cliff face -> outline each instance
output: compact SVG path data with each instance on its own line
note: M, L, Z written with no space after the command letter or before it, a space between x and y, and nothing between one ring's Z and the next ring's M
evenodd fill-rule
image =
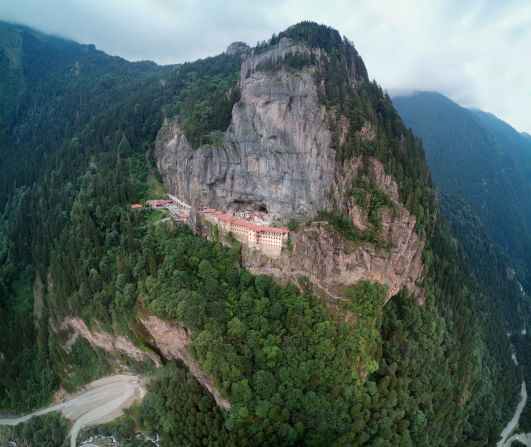
M188 329L178 324L165 321L153 315L142 315L141 322L149 341L157 348L160 357L148 350L142 350L133 344L128 337L121 335L115 335L108 332L90 329L80 317L67 317L55 331L67 331L71 333L62 348L69 353L73 345L79 337L86 339L93 347L101 349L109 353L117 352L139 362L147 362L152 361L158 368L162 367L164 361L170 359L179 359L184 363L191 373L211 394L220 407L229 411L231 407L230 402L222 397L216 388L211 377L205 373L199 364L188 352L188 347L191 342L191 334Z
M211 206L227 212L242 210L267 210L272 221L285 223L292 219L303 221L314 220L318 211L331 210L345 216L360 230L374 231L374 219L369 219L368 211L358 206L352 191L359 174L363 161L359 156L340 163L336 161L336 148L345 145L350 134L363 143L370 145L377 135L377 126L367 121L356 130L349 119L332 109L327 110L319 99L323 92L322 69L330 57L322 50L309 48L284 38L278 44L260 53L248 56L242 63L239 82L241 98L233 107L231 124L219 146L191 147L177 122L167 123L159 132L156 143L156 155L158 168L169 191L196 206ZM292 281L304 275L329 297L338 297L341 287L366 279L389 285L388 299L406 286L422 301L422 293L415 286L423 274L422 261L423 241L415 231L416 218L400 203L397 184L376 158L370 158L369 178L392 204L377 211L381 227L378 231L379 244L342 239L327 223L315 223L290 233L292 251L285 250L280 258L274 260L242 247L242 264L254 273L266 273ZM359 80L355 67L348 68L349 88L355 89ZM295 69L282 62L294 55L307 62ZM208 238L209 228L197 228Z
M390 206L382 208L378 211L381 224L379 235L380 244L360 241L351 241L339 236L328 222L314 222L309 225L300 225L299 229L290 232L292 250L284 249L281 257L273 259L243 246L241 264L254 274L269 274L281 279L297 283L302 275L307 277L316 292L325 298L341 299L343 287L353 285L363 279L388 285L386 301L405 287L422 303L424 299L423 290L418 287L423 275L422 253L426 242L415 232L416 218L403 205L399 200L397 183L389 176L385 174L382 164L376 159L371 159L371 175L374 179L378 188L385 191L390 201ZM365 229L371 226L367 211L357 206L352 198L345 205L349 216L358 228ZM343 185L348 184L347 177L355 176L361 165L360 159L353 159L348 168L349 175L343 177ZM202 231L205 236L210 237L208 227L202 227ZM341 194L342 184L336 183L336 193Z
M109 353L117 352L130 358L138 362L145 362L151 360L157 367L161 367L162 363L156 355L142 351L137 347L125 336L119 336L103 331L98 331L89 329L85 322L80 317L69 317L64 320L60 326L59 330L72 330L70 336L63 347L66 352L70 352L73 345L80 336L85 339L94 347L99 348Z
M181 360L186 366L190 372L211 394L219 406L226 410L230 410L231 406L229 401L223 398L215 386L211 377L204 371L199 363L192 357L188 351L188 346L191 342L192 337L190 331L186 328L178 324L165 321L153 315L147 315L142 318L142 323L152 339L154 343L161 353L166 359L172 358Z
M246 209L267 210L273 220L286 220L315 214L317 210L326 208L326 198L333 182L335 165L335 152L331 147L331 134L328 128L325 108L320 103L312 65L297 71L285 68L278 70L261 70L260 65L295 53L308 56L318 52L283 39L279 45L263 53L248 57L242 64L239 83L242 99L233 107L232 122L220 147L206 146L193 150L176 122L162 128L156 140L157 166L170 192L190 203L213 206L227 211Z

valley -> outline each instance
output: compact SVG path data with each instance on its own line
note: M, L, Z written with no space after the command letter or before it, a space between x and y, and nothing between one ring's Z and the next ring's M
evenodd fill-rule
M129 62L96 49L15 25L1 23L0 56L6 76L1 79L3 109L0 145L0 292L0 410L28 415L0 421L14 427L10 439L25 439L30 447L61 444L65 419L29 419L32 415L51 416L57 411L73 423L68 433L73 447L79 433L135 444L138 432L158 438L163 446L406 446L495 445L503 430L506 438L526 410L521 368L513 362L507 331L526 325L530 304L518 288L522 270L506 259L513 252L497 247L468 204L436 188L419 139L404 124L386 92L372 79L353 43L331 27L303 21L252 47L240 42L230 45L224 53L191 62L164 66L149 62ZM48 406L57 389L83 392L60 404Z
M502 432L501 434L501 438L496 445L498 447L511 447L511 445L514 440L518 440L527 446L531 446L531 434L522 433L512 434L518 426L523 411L526 406L528 397L527 392L527 388L525 380L521 382L520 399L516 408L514 415ZM511 346L513 353L513 362L518 366L518 360L513 346Z
M499 312L505 313L507 332L524 339L519 345L518 353L514 352L514 361L518 357L524 381L521 386L521 396L513 418L504 431L504 436L497 445L509 446L512 440L518 439L529 444L525 434L509 436L515 427L523 427L524 431L530 431L529 416L531 406L527 400L526 386L529 382L527 351L529 347L526 335L528 330L529 300L525 290L530 280L527 255L530 242L527 226L529 221L531 178L531 145L526 136L495 116L480 110L464 108L437 92L418 92L407 96L398 96L392 100L403 119L423 141L430 167L439 190L442 208L448 217L456 237L461 240L467 251L475 255L479 275L488 274L486 259L491 258L494 264L502 265L506 272L505 278L490 282L490 287L498 290ZM511 302L524 312L511 312L506 302ZM473 227L479 239L471 238Z

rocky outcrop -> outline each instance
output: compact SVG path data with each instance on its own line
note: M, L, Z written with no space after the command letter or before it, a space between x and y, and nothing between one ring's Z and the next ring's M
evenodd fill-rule
M275 222L310 215L327 206L326 198L334 179L335 152L331 147L331 134L328 128L325 108L319 102L317 85L313 73L315 68L311 66L297 71L287 69L273 70L259 69L267 61L281 58L290 53L320 53L284 39L277 46L263 53L249 56L242 64L239 83L241 99L233 108L231 124L220 147L205 146L193 150L176 122L168 123L159 131L156 143L157 166L170 193L198 206L207 205L228 211L247 209L266 209Z
M236 54L243 53L250 51L250 48L246 43L239 41L230 44L225 51L226 54L231 56Z
M387 300L405 287L409 289L421 303L424 298L423 290L418 287L423 275L422 253L424 248L424 240L415 232L416 218L399 202L398 189L395 181L385 173L383 167L379 161L371 159L373 177L379 189L386 192L393 206L380 209L379 216L381 221L380 244L350 241L339 236L327 222L315 222L308 226L302 226L299 230L290 232L292 251L285 250L280 258L272 259L248 249L242 249L242 264L253 273L266 273L281 278L297 281L300 276L307 276L317 289L324 291L330 298L338 298L343 288L364 279L388 285ZM347 205L346 211L359 229L370 228L366 211L359 209L352 199ZM349 172L353 177L360 165L360 159L352 161ZM341 195L342 186L349 184L348 179L343 183L338 182L336 192Z
M139 362L153 361L157 367L162 367L162 360L173 359L178 359L182 361L196 379L211 393L218 405L226 410L231 410L230 402L222 397L214 385L211 377L203 371L200 365L188 352L188 346L191 341L191 332L183 326L165 321L153 315L145 315L141 317L141 322L150 338L149 342L153 344L163 358L160 358L153 353L143 351L137 347L125 336L117 336L104 331L91 330L81 318L73 317L66 318L61 325L60 329L65 330L69 329L73 331L63 347L66 352L70 352L72 346L79 337L86 339L92 346L110 353L117 352Z
M142 351L137 347L125 336L117 336L104 331L98 331L89 329L85 322L80 317L69 317L64 320L61 326L63 330L70 328L73 332L69 339L65 344L64 348L68 353L76 340L80 335L93 346L110 353L117 352L139 362L152 361L159 367L163 365L160 360L156 355Z
M167 122L158 135L156 143L157 166L169 191L197 207L207 205L228 212L245 209L267 211L273 223L285 223L293 218L301 222L315 220L318 211L331 210L349 218L357 228L363 231L374 230L368 218L368 211L358 206L351 192L363 161L360 157L337 163L334 144L345 145L351 132L361 142L368 144L377 138L377 126L367 121L356 131L349 120L334 109L326 110L318 98L322 88L316 75L329 56L319 50L297 44L288 39L282 39L279 44L257 54L251 54L242 63L239 82L242 97L232 110L232 121L220 146L204 146L193 150L177 122ZM400 203L397 184L377 159L369 159L371 179L391 201L392 206L378 210L381 223L379 234L380 244L343 240L326 223L312 224L290 234L292 251L285 250L282 256L275 261L243 246L242 264L254 273L268 273L281 278L293 279L306 275L318 289L324 290L329 297L338 298L341 287L366 279L388 285L388 299L406 286L422 301L423 293L416 287L423 274L422 257L424 242L415 231L416 218ZM313 62L296 70L276 62L295 52ZM350 73L353 89L359 80L353 67ZM199 228L193 219L192 226L208 235L208 228Z
M422 251L425 244L414 234L415 218L407 215L393 219L387 212L383 223L384 231L388 231L386 241L390 248L380 248L366 242L352 242L339 237L327 223L319 222L291 233L293 250L284 252L280 258L272 259L249 249L242 248L242 265L255 274L268 274L291 281L297 281L302 276L307 276L318 292L322 291L331 299L341 299L341 290L346 286L353 285L363 279L388 285L386 301L406 286L416 296L419 302L423 302L423 292L417 285L422 276Z
M201 367L196 360L192 358L188 351L188 346L191 341L191 334L188 329L180 325L162 320L152 315L142 317L142 323L152 338L156 346L165 358L179 359L186 365L190 372L211 394L218 405L226 410L230 410L231 406L228 400L224 399L214 385L211 377L203 371Z

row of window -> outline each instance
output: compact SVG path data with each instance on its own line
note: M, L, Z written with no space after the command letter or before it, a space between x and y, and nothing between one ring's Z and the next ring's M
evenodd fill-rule
M247 238L251 242L261 242L272 245L276 245L281 246L283 241L283 235L279 234L266 232L257 234L246 228L238 225L232 225L221 222L220 224L221 228L227 231L232 231L235 235L240 237Z

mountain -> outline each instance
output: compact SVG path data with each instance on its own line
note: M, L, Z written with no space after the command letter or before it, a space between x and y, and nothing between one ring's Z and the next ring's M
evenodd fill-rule
M356 222L361 232L352 226L352 239L365 242L356 249L348 249L339 240L331 241L327 227L302 228L291 232L292 252L270 262L266 257L259 257L252 251L242 250L242 264L256 272L265 270L280 277L294 279L303 274L317 279L323 292L333 296L339 288L365 278L388 284L387 299L406 286L414 293L419 293L415 284L422 274L421 259L426 229L433 217L433 193L425 185L430 179L421 160L401 175L418 178L418 184L399 188L395 180L385 174L396 164L404 165L397 150L394 155L382 153L381 162L373 156L374 147L399 138L404 129L387 131L378 121L378 116L370 110L382 109L390 121L398 119L378 87L369 82L364 65L354 49L339 38L334 43L344 54L342 59L325 61L320 49L297 41L287 35L281 35L276 42L245 58L241 66L237 88L240 94L224 133L214 143L200 144L195 147L179 117L169 122L157 137L155 155L157 165L168 190L198 209L212 207L230 212L254 211L266 214L268 219L281 225L290 221L331 220L343 215ZM353 102L363 103L362 94L368 97L366 109L357 110L356 123L347 115ZM318 77L327 80L332 70L341 74L336 85L318 85ZM347 88L351 78L359 82L359 92ZM363 171L369 185L355 180ZM374 203L380 191L386 191L380 204ZM415 144L409 144L407 153L420 150ZM323 106L325 98L333 114ZM409 200L409 211L403 204Z
M58 140L71 138L99 114L117 104L131 93L131 87L143 88L152 81L151 77L166 70L150 62L130 63L120 58L108 56L91 45L82 45L72 42L47 36L27 28L0 23L0 66L3 73L3 81L0 87L0 107L1 113L0 136L2 143L1 152L4 174L0 180L0 202L2 206L14 187L30 184L38 177L37 173L44 159L54 148ZM29 121L37 131L31 133L20 130Z
M148 62L132 63L108 56L91 47L46 36L26 28L2 24L1 49L6 77L0 78L3 105L0 169L7 174L0 226L0 401L2 411L24 411L47 404L58 389L72 391L97 378L116 371L133 371L150 377L147 396L123 419L97 430L132 442L137 428L148 434L159 434L164 445L493 445L515 407L521 374L512 361L507 331L520 323L527 312L511 288L505 301L498 296L515 285L506 276L505 260L492 251L462 203L455 206L462 224L452 230L441 213L421 145L397 114L388 96L371 79L353 44L330 27L302 21L252 49L239 42L222 54L182 65L162 67ZM222 230L222 221L207 217L206 205L230 213L257 213L265 221L260 225L243 222L243 227L286 236L280 255L271 256L240 235ZM168 191L190 205L188 223L175 222L164 210L130 207L165 195ZM8 436L36 435L31 439L58 438L35 423ZM460 231L470 236L468 247L454 237ZM66 423L57 416L53 422L63 430ZM484 260L481 269L474 264L476 254Z
M519 272L519 276L528 288L530 283L531 259L530 251L531 241L531 144L528 138L491 114L476 110L465 109L438 93L421 92L411 96L394 98L393 102L405 122L423 142L428 162L435 182L439 188L460 197L468 203L479 217L494 240L501 246Z

